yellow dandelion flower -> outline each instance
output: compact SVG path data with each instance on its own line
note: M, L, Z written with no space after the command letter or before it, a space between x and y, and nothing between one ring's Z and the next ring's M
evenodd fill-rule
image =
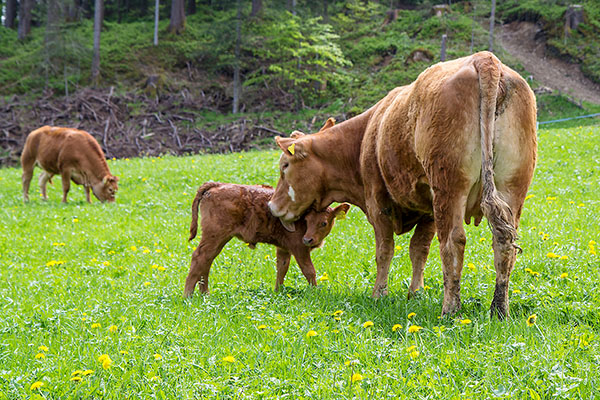
M147 248L143 250L144 255L145 254L150 253L150 250Z
M319 279L320 282L328 281L329 279L328 273L326 272L324 272L322 276Z
M425 285L424 288L424 290L428 290L432 288L431 287L427 285Z
M39 351L48 352L49 350L49 348L48 347L44 345L40 345L38 348Z
M137 251L137 247L135 246L131 246L130 249L132 251Z
M318 333L317 332L313 330L309 330L306 335L307 338L313 337L318 335Z
M110 368L113 362L110 358L106 358L108 359L104 359L104 361L102 363L102 368L106 370Z
M548 252L546 256L549 258L560 258L560 256L552 252Z
M352 359L354 360L348 360L344 362L345 366L352 366L360 364L360 361L356 359Z
M101 324L99 323L93 323L91 326L92 329L99 328L101 327Z
M518 289L515 289L511 292L514 294L518 294L522 292Z
M111 325L108 329L111 333L115 333L118 329L119 328L115 325Z
M82 381L82 377L78 376L74 376L70 378L70 381L78 382Z
M163 251L160 249L155 249L156 254L157 253L161 253Z
M227 356L223 358L222 361L228 363L233 363L237 360L232 356Z
M73 218L72 222L75 223L79 222L78 218Z
M338 329L334 329L333 328L332 333L339 333L339 330Z
M359 373L354 373L351 377L351 381L352 383L359 382L363 380L363 376Z
M110 359L109 355L107 354L103 354L98 357L98 362L103 363L105 360Z
M398 324L394 324L396 325L393 325L392 330L394 332L398 331L398 330L402 329L402 325Z
M525 199L526 200L528 200L536 196L533 194L529 194L531 195L527 195Z
M396 247L395 245L395 250L399 251L403 248L401 246L397 245Z
M262 330L266 329L267 327L266 325L262 324L258 326L257 329Z
M43 353L38 353L35 355L35 359L42 359L46 358L45 354Z
M110 262L109 261L106 261L102 262L102 265L107 266L111 265L110 264Z
M467 265L468 269L472 271L476 271L477 268L476 267L473 263L468 263Z
M343 313L343 311L341 310L336 310L333 314L333 316L341 316Z
M568 258L568 256L564 255L560 257L560 260L567 260Z
M366 321L363 325L364 328L368 328L374 325L375 324L371 321Z
M484 237L482 237L478 240L481 242L485 241L487 239Z
M472 324L470 323L473 322L469 319L462 319L464 320L460 320L460 323L464 325Z
M87 376L94 373L94 370L88 369L82 372L83 377L84 376Z
M144 286L148 286L152 284L151 283L147 281L143 283Z
M568 273L565 272L560 275L560 279L564 279L568 277Z
M72 372L71 376L75 376L83 374L84 371L82 370L77 370L73 372Z
M416 333L421 330L423 329L423 327L416 325L411 325L408 330L409 333Z
M129 355L129 352L124 350L122 350L118 352L121 354L124 355Z
M576 206L579 208L585 207L585 204L584 203L580 203Z
M410 354L411 359L415 359L419 356L420 352L416 350L414 352L413 350Z
M408 314L407 317L409 319L414 318L412 317L416 316L416 313L414 312L412 312Z
M156 269L161 272L162 272L166 270L167 269L163 266L160 266Z
M411 353L412 351L416 350L417 346L416 345L412 345L408 347L407 346L406 351L407 353Z
M535 314L533 314L529 316L526 321L527 326L531 327L531 326L535 325L537 319L537 315Z
M161 360L162 358L163 357L159 354L158 353L154 354L154 359L157 360Z
M41 388L44 384L44 383L40 381L36 381L30 386L30 390L32 391Z

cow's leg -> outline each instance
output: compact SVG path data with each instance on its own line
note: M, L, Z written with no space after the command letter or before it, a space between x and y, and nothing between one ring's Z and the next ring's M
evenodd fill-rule
M29 156L29 154L24 154L22 157L22 170L23 168L22 177L22 189L24 202L29 202L29 196L28 191L29 193L30 183L32 178L35 165L35 159Z
M184 293L184 297L191 297L197 284L199 283L199 290L203 293L209 293L208 284L208 279L209 273L212 263L216 257L221 251L226 243L232 238L230 237L217 237L203 234L202 239L192 255L191 266L185 284Z
M452 314L458 311L461 306L460 295L460 284L466 241L466 237L463 225L464 210L466 198L455 194L445 193L439 196L437 192L434 201L434 207L435 223L440 244L440 250L442 265L444 284L444 297L442 311L442 315Z
M67 168L65 168L61 173L62 184L63 192L63 197L62 201L63 203L67 203L67 196L70 189L71 173L71 171Z
M367 217L374 229L376 246L376 257L377 271L376 280L371 297L378 298L387 295L388 291L388 281L389 271L394 252L393 227L391 218L383 212L381 204L371 199L367 203Z
M295 258L298 263L300 269L310 285L317 286L316 279L316 272L310 256L310 249L307 247L301 251L293 253Z
M290 263L291 256L289 252L285 250L278 247L276 252L277 262L277 275L275 287L276 292L284 284L284 279L288 271Z
M43 170L39 177L38 183L39 185L43 200L47 200L48 199L47 194L47 184L51 179L53 175L48 172Z
M409 254L412 265L412 276L411 283L409 288L408 297L412 297L416 292L424 287L424 268L429 252L431 243L436 231L434 219L427 218L422 220L417 224L410 242Z

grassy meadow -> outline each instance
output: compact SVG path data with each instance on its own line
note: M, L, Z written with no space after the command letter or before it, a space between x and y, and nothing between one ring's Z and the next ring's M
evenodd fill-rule
M355 207L335 226L324 247L312 253L320 283L311 289L293 261L282 292L275 293L275 249L263 244L252 250L234 238L214 262L210 277L211 295L184 300L181 296L195 242L188 242L191 203L197 187L206 180L276 184L278 151L218 155L110 160L111 171L120 177L120 189L115 204L86 204L82 186L72 185L68 205L62 205L60 177L49 188L49 202L41 202L37 185L38 168L32 182L30 204L22 204L20 168L0 169L0 399L163 399L330 398L485 399L490 398L533 399L552 398L591 399L600 391L600 126L539 131L539 162L521 220L519 244L523 249L511 278L511 318L503 323L488 317L495 281L490 230L484 222L479 227L467 226L467 245L462 283L463 310L456 317L440 319L443 283L437 238L433 243L425 274L426 289L415 300L406 299L411 270L408 254L409 235L396 238L396 251L390 275L390 296L376 301L369 297L375 278L374 235L363 214Z

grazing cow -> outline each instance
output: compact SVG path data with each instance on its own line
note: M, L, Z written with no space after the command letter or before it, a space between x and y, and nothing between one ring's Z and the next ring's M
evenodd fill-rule
M25 203L29 200L29 188L35 165L39 165L43 170L39 178L39 185L43 199L47 200L46 185L54 175L60 174L62 179L63 195L62 202L66 203L71 180L76 183L84 186L87 202L90 203L90 188L100 201L114 202L116 193L118 189L118 177L111 174L105 159L104 153L95 139L85 131L68 128L45 126L31 132L28 136L21 156L23 195Z
M492 230L496 284L490 314L503 318L509 315L508 298L509 277L516 259L516 233L525 197L535 169L537 147L535 97L525 80L487 51L432 66L420 74L412 84L397 88L364 113L316 134L306 135L297 132L290 138L275 138L283 153L279 162L280 178L269 206L273 214L287 222L295 220L309 207L323 208L332 202L348 202L362 208L375 231L377 274L373 296L386 295L389 269L394 250L393 233L402 234L415 228L409 250L413 271L409 295L423 287L423 271L432 238L437 231L440 247L444 284L442 315L460 310L460 283L466 239L463 222L478 224L485 215Z
M274 191L272 187L229 184L214 182L207 182L200 187L192 204L192 219L190 227L190 241L197 235L198 209L200 205L202 235L200 243L193 253L190 270L185 282L184 297L191 297L198 281L201 292L208 293L208 275L213 261L228 241L235 237L249 244L250 248L254 249L257 243L268 243L277 247L277 270L276 291L282 284L289 267L291 254L295 258L303 274L311 285L316 285L316 273L309 254L313 249L321 246L325 237L330 233L336 217L345 214L349 208L349 204L341 204L334 209L327 207L322 211L318 212L311 210L302 218L293 223L286 224L285 228L279 219L275 218L269 211L268 202Z

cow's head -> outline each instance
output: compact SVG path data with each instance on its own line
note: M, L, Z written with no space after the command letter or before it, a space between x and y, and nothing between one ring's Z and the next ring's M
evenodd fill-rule
M106 201L111 202L115 202L115 195L118 189L118 177L111 175L106 175L102 180L92 186L92 190L94 194L100 201L104 202Z
M289 138L275 137L276 142L283 152L279 161L280 178L278 182L273 195L269 203L269 207L273 215L279 217L286 229L291 230L291 222L296 220L314 203L320 201L322 193L323 166L319 159L312 154L312 138L309 136L295 130ZM327 129L334 124L334 120L330 118L321 130Z
M343 218L351 205L344 203L334 208L328 207L324 210L319 212L315 211L310 211L305 217L307 228L302 242L307 246L312 247L320 247L322 244L324 239L331 231L334 225L336 217Z

